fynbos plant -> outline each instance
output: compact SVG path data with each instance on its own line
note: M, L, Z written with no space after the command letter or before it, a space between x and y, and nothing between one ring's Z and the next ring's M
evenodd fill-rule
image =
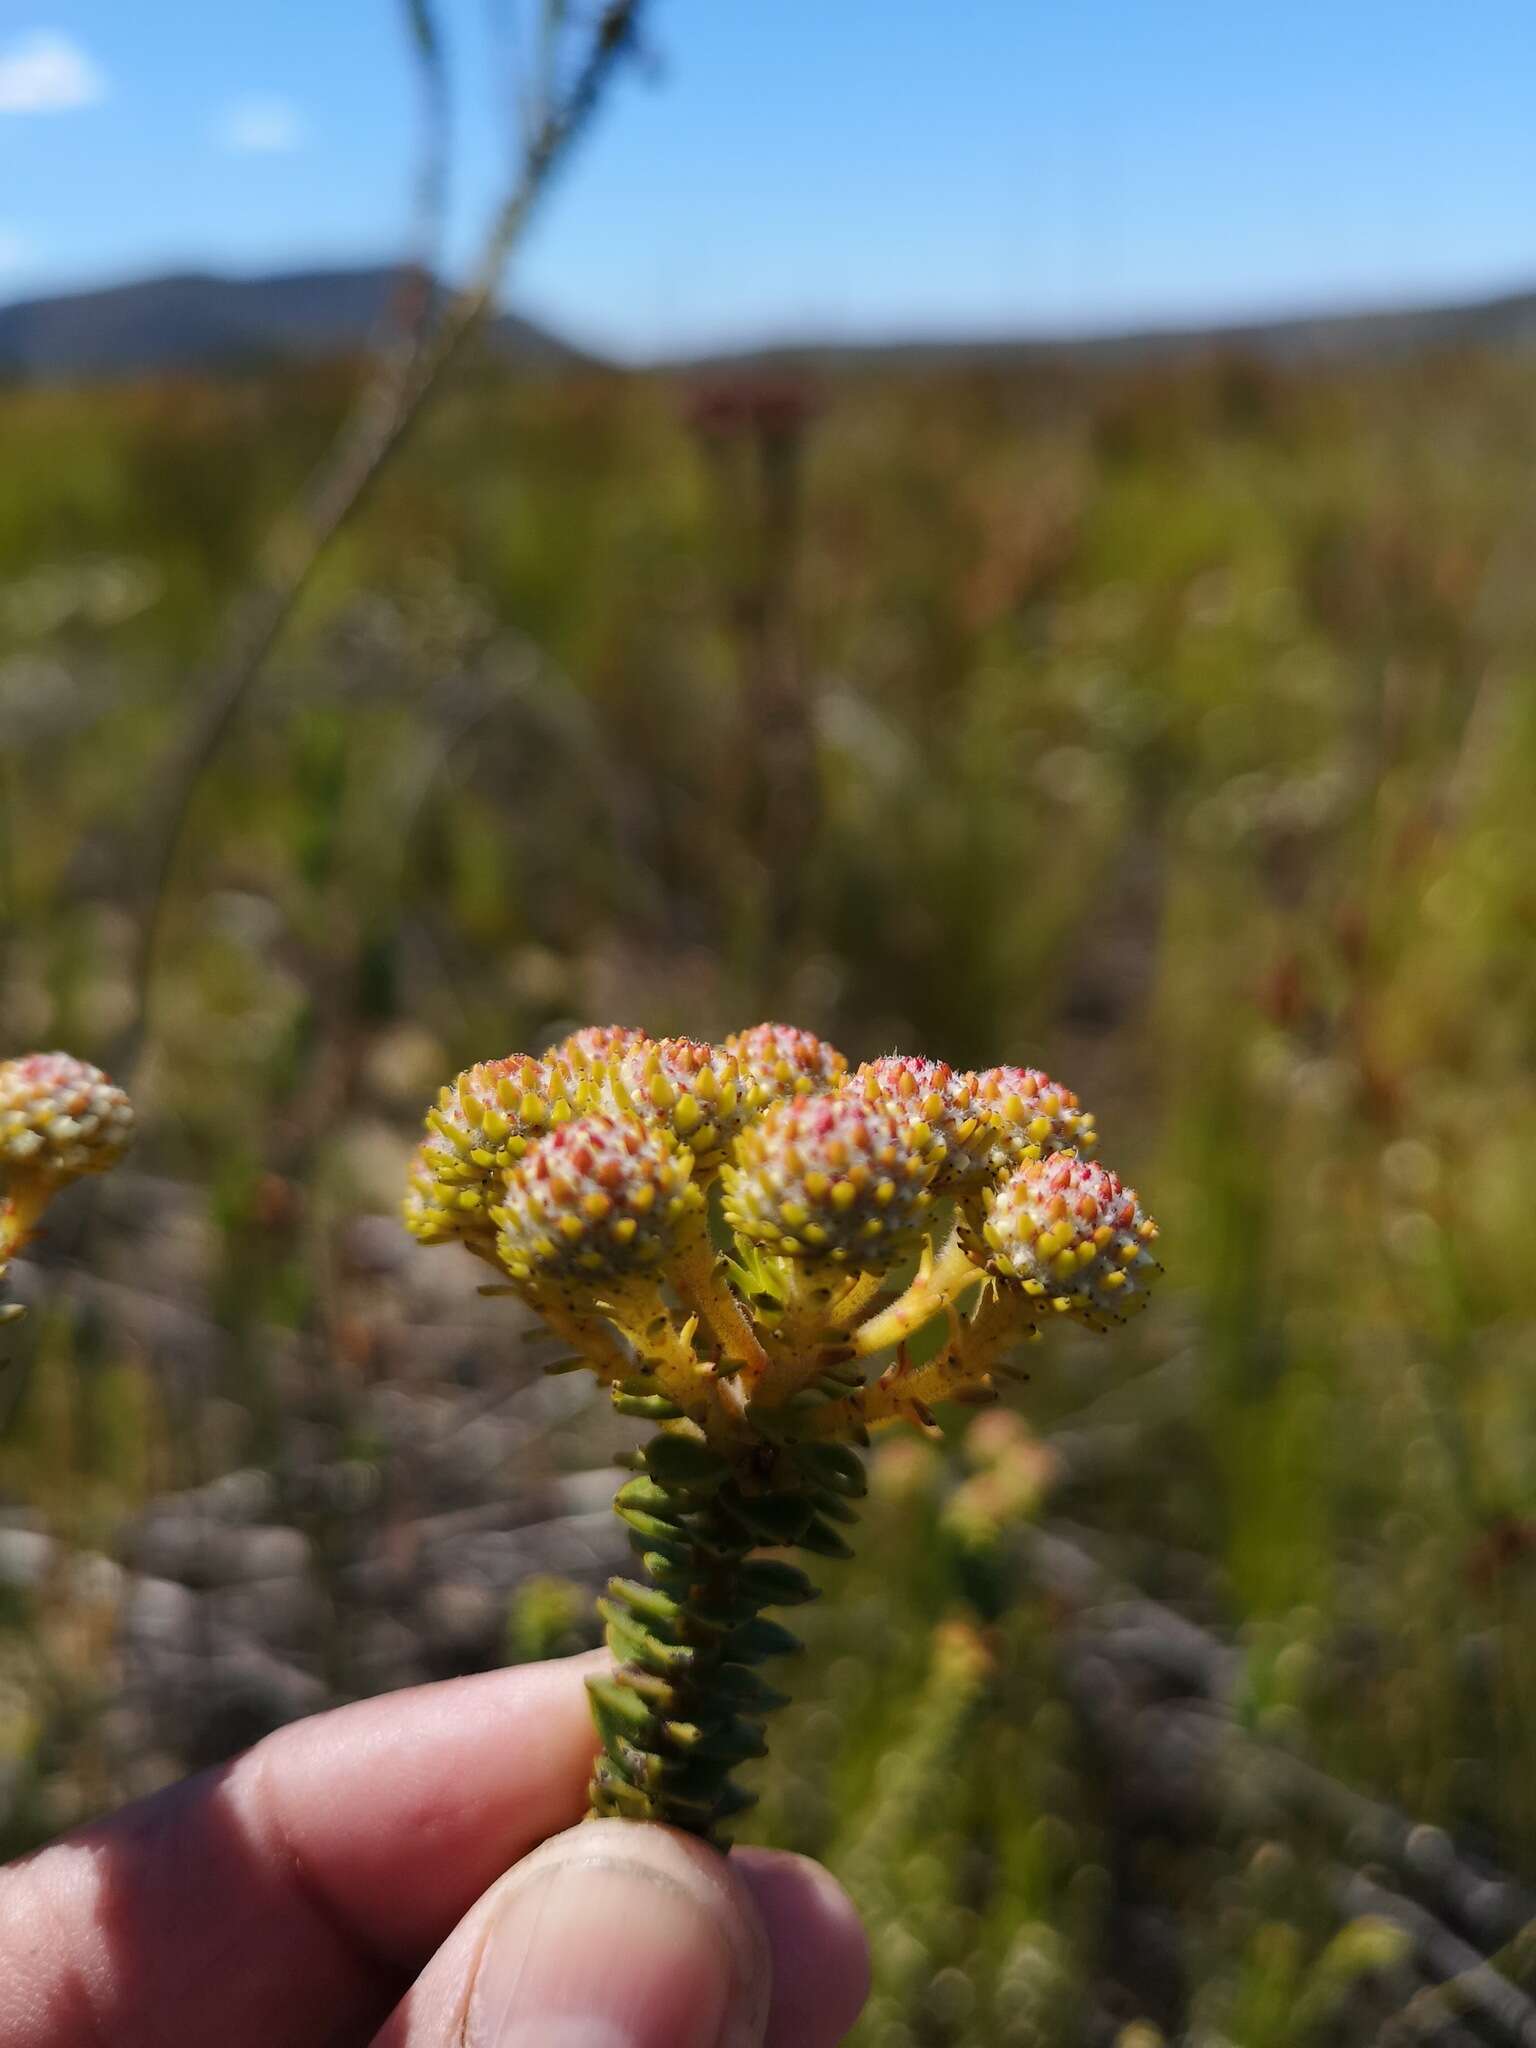
M592 1813L664 1820L714 1841L749 1799L730 1779L734 1767L764 1752L763 1717L782 1700L757 1667L799 1645L766 1611L813 1599L813 1582L779 1553L794 1549L843 1558L865 1480L859 1452L874 1428L905 1422L936 1431L935 1403L987 1404L1016 1371L1016 1352L1057 1315L1101 1331L1145 1304L1156 1228L1115 1175L1090 1160L1094 1124L1072 1093L1031 1068L962 1073L933 1060L892 1056L857 1068L810 1032L764 1023L715 1046L609 1026L581 1032L544 1052L474 1065L441 1091L410 1173L405 1219L423 1243L459 1242L487 1262L605 1384L618 1411L655 1426L616 1496L644 1574L612 1581L600 1606L616 1668L589 1685L602 1747L589 1794ZM939 1340L918 1362L911 1340L932 1323Z
M0 1061L0 1321L20 1316L20 1306L3 1300L10 1260L30 1242L47 1207L61 1189L82 1176L107 1171L119 1161L132 1139L134 1118L129 1098L101 1070L62 1052L29 1054Z

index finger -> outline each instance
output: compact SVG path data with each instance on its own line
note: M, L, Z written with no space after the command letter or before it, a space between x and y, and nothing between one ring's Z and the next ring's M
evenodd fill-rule
M342 1708L278 1731L229 1766L172 1788L0 1871L0 2037L8 2048L57 2048L93 2040L219 2039L222 2048L280 2048L365 2035L410 1975L493 1880L537 1843L580 1818L595 1742L582 1681L603 1660L600 1654L431 1685Z

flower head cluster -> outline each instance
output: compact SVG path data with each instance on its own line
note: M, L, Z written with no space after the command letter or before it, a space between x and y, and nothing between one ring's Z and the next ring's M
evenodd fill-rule
M990 1193L1018 1166L1065 1150L1087 1154L1098 1141L1092 1113L1083 1110L1076 1095L1039 1069L1003 1064L968 1077L980 1122L969 1149L973 1167L980 1167L953 1184L958 1200L957 1226L961 1243L973 1261L988 1266L989 1252L982 1235L985 1204Z
M3 1297L11 1259L31 1240L39 1219L57 1193L75 1179L108 1171L118 1163L132 1140L135 1117L127 1095L98 1068L62 1052L29 1054L0 1061L0 1293ZM21 1305L0 1300L0 1324L22 1315Z
M423 1143L416 1148L407 1170L405 1194L402 1205L402 1217L410 1234L423 1244L431 1245L450 1242L471 1235L469 1214L448 1197L433 1168L427 1145Z
M563 1123L538 1140L504 1175L501 1198L493 1213L501 1262L512 1279L536 1296L542 1291L589 1301L596 1286L652 1270L676 1247L681 1223L702 1207L702 1195L693 1182L693 1156L636 1120L593 1112Z
M993 1272L1095 1328L1122 1320L1145 1305L1148 1283L1160 1270L1150 1248L1157 1235L1156 1225L1143 1214L1136 1195L1111 1172L1070 1152L1059 1152L1039 1160L1027 1161L986 1196L987 1214L983 1231Z
M977 1102L987 1117L994 1136L993 1165L996 1170L1063 1150L1090 1151L1097 1142L1094 1116L1081 1108L1077 1095L1037 1069L1007 1065L988 1069L975 1077Z
M585 1026L545 1049L541 1060L551 1067L573 1076L602 1070L634 1046L647 1041L647 1034L635 1027L616 1025Z
M0 1062L0 1172L12 1180L22 1176L57 1187L84 1175L104 1172L115 1166L131 1142L135 1118L127 1095L98 1068L62 1052L30 1054Z
M821 1096L790 1096L777 1101L744 1129L724 1173L725 1218L743 1238L791 1258L885 1269L915 1249L921 1238L935 1175L944 1158L943 1144L924 1121L909 1118L880 1099L850 1090Z
M708 1182L721 1176L724 1218L742 1243L793 1264L880 1275L922 1246L935 1199L955 1198L955 1245L903 1309L873 1320L867 1341L908 1328L983 1267L1012 1292L1051 1300L1087 1321L1118 1320L1141 1300L1155 1263L1147 1246L1155 1232L1118 1181L1083 1158L1097 1134L1074 1094L1037 1069L1004 1065L973 1074L921 1056L887 1055L850 1071L843 1054L810 1031L765 1022L715 1045L685 1038L652 1039L628 1026L587 1026L534 1057L516 1055L471 1066L441 1091L410 1169L404 1211L408 1228L426 1244L457 1240L504 1268L521 1289L593 1287L620 1274L689 1272L684 1298L712 1299L729 1332L730 1355L750 1355L697 1224L681 1250L676 1224L701 1210Z
M759 1109L780 1096L820 1094L837 1085L848 1069L845 1055L812 1032L779 1023L764 1023L730 1035L724 1045L737 1059L744 1088Z
M621 1116L632 1116L660 1130L692 1153L697 1169L707 1177L713 1173L751 1108L740 1086L740 1072L735 1055L724 1047L684 1038L642 1039L614 1056L583 1092L583 1106L603 1109Z
M536 1136L572 1117L571 1091L559 1069L523 1055L474 1064L443 1088L426 1119L426 1135L412 1163L406 1221L413 1234L426 1243L488 1236L492 1229L490 1210L499 1197L502 1176L523 1156Z
M870 1100L879 1101L903 1116L927 1126L942 1144L943 1154L932 1184L935 1193L951 1193L979 1184L986 1175L996 1137L988 1109L981 1098L977 1075L952 1069L947 1063L913 1056L891 1055L861 1065L846 1086Z
M602 1606L613 1666L588 1681L600 1750L589 1795L593 1813L660 1820L716 1841L747 1797L729 1781L734 1764L763 1750L758 1722L777 1697L752 1667L794 1646L792 1636L760 1611L814 1597L814 1583L771 1549L841 1557L865 1481L858 1450L881 1425L910 1421L932 1433L946 1404L983 1405L1017 1369L1013 1356L1052 1306L1097 1329L1141 1305L1156 1268L1153 1226L1115 1176L1085 1158L1093 1123L1070 1093L1034 1070L1005 1066L974 1075L922 1057L886 1056L856 1069L822 1039L783 1024L761 1024L716 1045L605 1026L576 1033L544 1053L472 1066L440 1094L408 1174L405 1220L422 1242L458 1241L505 1273L514 1291L607 1382L618 1412L655 1426L616 1495L646 1580L612 1579ZM982 1554L1006 1521L1030 1510L1051 1474L1023 1453L969 1481L953 1533ZM716 1251L705 1211L714 1184L732 1247Z
M857 1332L864 1351L898 1342L987 1271L1023 1323L1047 1302L1098 1328L1144 1304L1156 1230L1118 1179L1083 1156L1095 1141L1094 1121L1072 1092L1037 1069L1004 1065L973 1074L921 1056L886 1055L850 1071L842 1054L812 1033L772 1022L735 1033L721 1046L679 1037L654 1040L628 1026L585 1027L535 1058L519 1054L469 1067L440 1092L408 1174L404 1219L423 1243L458 1240L502 1268L529 1298L597 1301L602 1287L645 1274L707 1309L725 1355L766 1362L709 1251L701 1215L708 1183L720 1175L724 1218L741 1245L793 1267L881 1275L923 1246L935 1200L953 1197L956 1231L941 1262L923 1265L910 1290ZM86 1157L100 1118L58 1122L55 1137ZM9 1066L33 1074L33 1096L68 1078L40 1059ZM28 1124L18 1142L40 1147Z

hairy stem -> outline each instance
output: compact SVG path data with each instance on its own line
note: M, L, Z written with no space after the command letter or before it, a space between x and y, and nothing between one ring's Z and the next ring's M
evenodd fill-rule
M0 1264L5 1263L25 1249L35 1233L38 1222L54 1190L44 1179L29 1177L14 1185L0 1200Z
M678 1416L698 1421L708 1412L713 1375L697 1356L692 1343L699 1319L691 1317L680 1327L655 1286L640 1285L628 1290L615 1290L615 1298L598 1303L634 1353L626 1365L624 1383L642 1382L649 1392L664 1397Z
M611 1384L634 1373L634 1364L613 1325L600 1316L579 1314L556 1303L541 1304L540 1313L551 1330L571 1345L604 1383Z
M883 1284L883 1275L872 1270L855 1276L833 1306L828 1317L828 1326L837 1330L846 1330L853 1326L880 1292Z
M1035 1334L1034 1315L1027 1297L992 1282L969 1320L954 1316L950 1340L933 1358L914 1368L901 1360L857 1398L867 1425L903 1418L922 1419L928 1407L939 1402L968 1399L990 1391L990 1376L1012 1350Z
M760 1381L768 1367L769 1360L728 1280L708 1238L707 1227L701 1218L696 1232L690 1233L673 1259L669 1273L678 1290L718 1342L725 1359L743 1368L750 1382Z
M851 1341L860 1356L867 1356L905 1341L933 1317L959 1300L966 1290L986 1277L961 1246L957 1227L937 1257L925 1260L911 1284L894 1302L859 1326L853 1333Z

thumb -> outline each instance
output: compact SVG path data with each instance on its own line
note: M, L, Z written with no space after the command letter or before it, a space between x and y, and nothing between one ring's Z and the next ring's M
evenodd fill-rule
M771 1951L753 1896L727 1859L695 1839L667 1828L625 1821L590 1821L548 1840L498 1883L461 1923L377 2039L376 2048L762 2048L770 2000Z

